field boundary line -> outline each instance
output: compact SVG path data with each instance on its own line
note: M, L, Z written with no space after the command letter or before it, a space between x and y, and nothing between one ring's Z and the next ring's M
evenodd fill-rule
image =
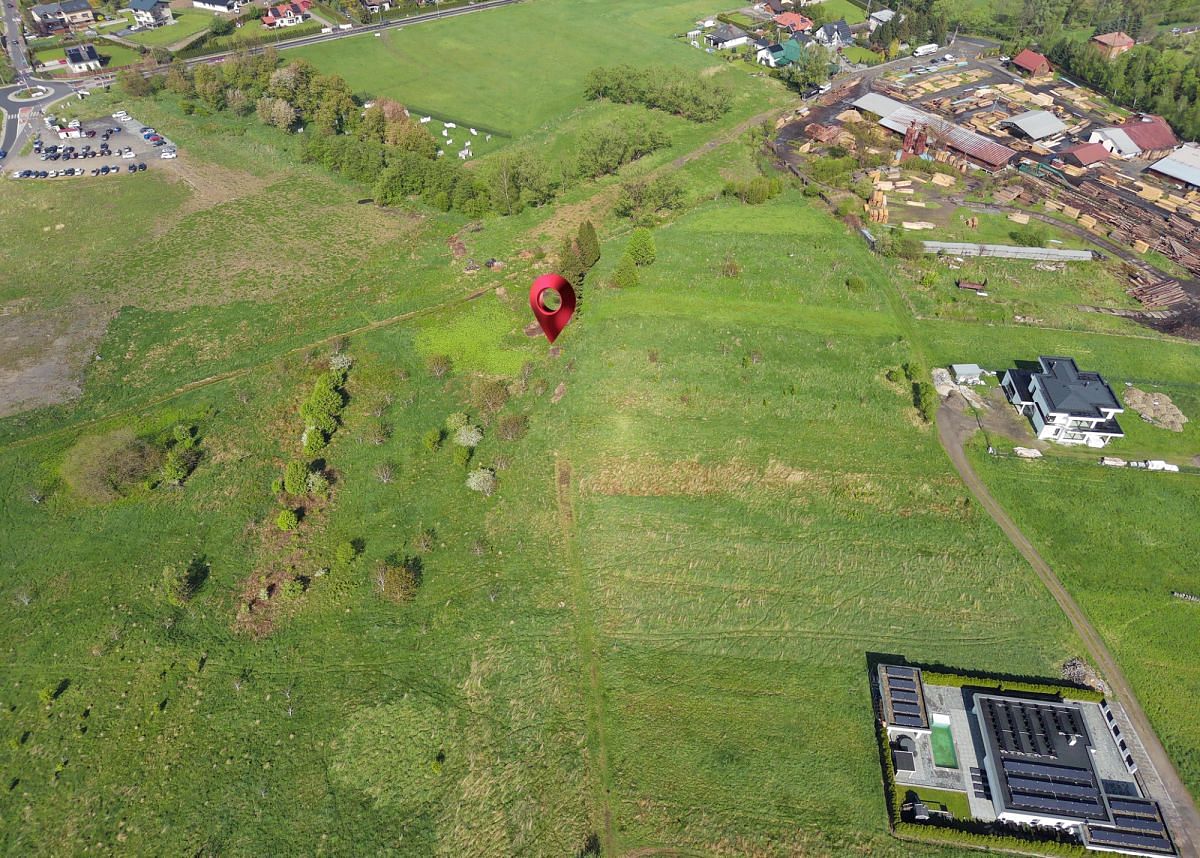
M205 387L242 377L279 360L346 337L367 333L419 318L430 316L464 305L492 291L495 287L487 285L454 299L363 324L285 350L266 360L189 382L168 392L100 416L62 426L52 430L11 440L0 445L0 452L24 447L37 442L103 423L112 419L154 407Z
M1117 661L1085 613L1050 566L987 488L965 455L964 444L977 428L972 421L964 421L956 410L956 397L952 396L943 401L936 419L938 439L967 488L1031 567L1061 608L1122 707L1141 741L1153 771L1163 787L1164 794L1159 796L1170 829L1181 854L1194 854L1193 845L1200 841L1200 817L1189 793Z
M555 458L555 483L558 517L564 552L563 558L571 580L576 618L575 628L578 651L584 672L583 683L585 702L588 742L594 752L594 806L600 812L602 825L599 834L603 855L615 855L612 806L610 800L611 784L604 720L603 693L599 670L599 656L594 619L576 536L576 519L573 503L572 466L568 459Z

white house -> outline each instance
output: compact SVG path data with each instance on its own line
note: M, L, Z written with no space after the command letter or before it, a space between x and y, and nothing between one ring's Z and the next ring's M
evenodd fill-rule
M1081 372L1071 357L1040 356L1041 372L1016 369L1007 370L1001 380L1001 386L1009 400L1020 413L1030 419L1038 438L1066 445L1084 444L1097 448L1106 446L1111 439L1125 436L1115 417L1124 410L1112 389L1098 373Z
M813 32L813 37L816 42L826 47L833 48L841 48L853 44L853 35L844 17L835 22L826 24Z
M707 45L718 50L735 48L749 43L751 39L749 34L737 27L722 22L711 32L706 34L704 38Z
M245 5L245 0L192 0L193 7L207 11L218 12L236 13L240 11L243 5Z
M130 0L128 8L133 11L136 24L142 28L154 28L175 23L167 0Z

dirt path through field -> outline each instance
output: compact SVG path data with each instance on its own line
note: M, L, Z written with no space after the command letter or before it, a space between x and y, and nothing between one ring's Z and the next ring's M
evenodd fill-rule
M1087 649L1092 662L1100 671L1140 737L1153 771L1140 773L1143 777L1152 776L1161 786L1154 797L1160 798L1166 820L1181 855L1195 855L1200 839L1200 817L1189 793L1179 776L1120 667L1093 625L1051 568L988 490L971 465L964 451L964 445L977 429L975 418L964 411L962 398L953 393L940 407L937 417L938 438L959 475L974 496L1030 565L1064 612Z
M573 480L571 463L564 459L557 459L555 470L556 489L560 531L563 542L563 563L570 574L576 618L576 633L579 656L584 668L586 716L589 748L594 757L594 804L603 824L599 834L603 855L614 855L612 806L609 799L611 782L604 722L603 692L599 672L599 656L594 617L586 579L576 540L576 520L573 503Z

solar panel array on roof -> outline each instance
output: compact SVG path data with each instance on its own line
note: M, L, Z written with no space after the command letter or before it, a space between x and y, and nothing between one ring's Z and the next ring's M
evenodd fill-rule
M1159 815L1157 804L1153 801L1128 797L1119 797L1109 796L1109 806L1114 812L1131 815L1155 817Z
M1088 840L1092 843L1099 845L1134 848L1170 855L1176 854L1173 846L1169 838L1114 829L1088 826Z
M1122 815L1114 815L1112 819L1114 827L1125 830L1148 831L1158 833L1165 831L1165 825L1157 818L1152 819L1148 818L1126 816Z
M1098 801L1038 795L1034 795L1013 791L1011 795L1011 808L1018 810L1048 811L1056 814L1089 819L1107 819L1108 815L1102 804Z
M882 665L880 672L881 688L884 707L884 717L887 723L897 726L916 728L923 728L928 726L923 696L920 686L920 674L918 669L899 665Z
M1074 783L1059 783L1032 778L1009 775L1008 780L1010 788L1015 791L1019 790L1025 792L1052 795L1057 795L1081 797L1097 797L1099 793L1095 787L1087 785Z
M1017 774L1027 775L1069 783L1090 784L1094 783L1094 778L1088 770L1078 767L1064 766L1007 758L1003 760L1003 771Z

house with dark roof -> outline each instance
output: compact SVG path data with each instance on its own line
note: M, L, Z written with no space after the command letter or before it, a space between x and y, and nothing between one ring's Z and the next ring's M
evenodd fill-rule
M813 37L816 42L826 47L837 49L853 44L853 36L849 26L844 18L835 22L825 24L813 33Z
M167 0L130 0L128 8L134 13L135 21L139 27L151 29L176 23L172 14Z
M1027 48L1018 53L1011 61L1013 66L1024 72L1031 77L1038 77L1050 74L1052 69L1048 59L1044 56Z
M1121 438L1125 434L1114 417L1125 411L1112 389L1098 373L1080 371L1073 358L1042 355L1039 359L1040 371L1009 369L1002 378L1001 386L1009 400L1020 413L1029 418L1039 439L1067 445L1085 445L1096 448L1104 447L1114 438Z
M792 39L788 39L781 44L770 44L760 48L755 56L759 64L774 68L786 67L800 58L802 48L800 44Z
M1119 31L1093 36L1089 43L1100 52L1107 60L1111 60L1135 46L1135 40L1125 33Z
M95 14L88 0L63 0L54 3L35 5L30 10L31 19L37 30L42 33L49 33L62 30L74 30L85 29L95 22Z
M66 48L65 53L66 62L70 71L77 74L101 69L101 60L91 42Z
M751 41L749 34L737 27L726 23L721 23L711 32L704 35L706 45L718 50L729 49L747 44Z

